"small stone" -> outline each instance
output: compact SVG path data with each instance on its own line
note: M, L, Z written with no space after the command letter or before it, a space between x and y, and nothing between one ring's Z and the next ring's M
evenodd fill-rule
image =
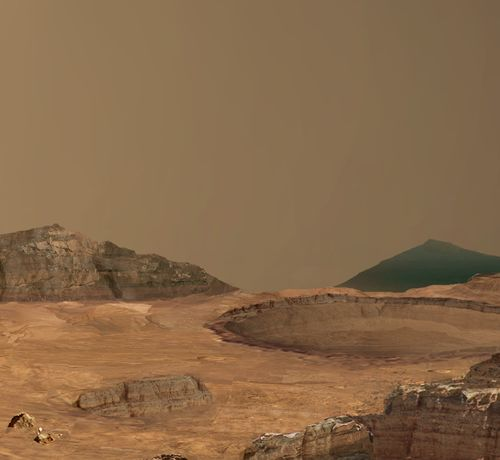
M49 433L47 433L39 432L35 438L34 437L34 441L40 444L47 444L52 442L55 440L53 436Z
M9 428L13 428L26 429L34 427L35 423L35 418L28 414L23 412L13 417L12 418L8 425Z

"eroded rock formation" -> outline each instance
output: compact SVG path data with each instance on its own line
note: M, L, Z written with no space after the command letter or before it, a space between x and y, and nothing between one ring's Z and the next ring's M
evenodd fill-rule
M252 444L244 453L244 460L277 460L281 459L292 460L321 460L325 459L346 460L372 460L372 448L371 435L366 427L351 417L345 416L329 418L319 423L307 426L304 431L284 434L267 433L254 440Z
M137 299L169 297L203 292L213 294L229 291L235 289L210 275L198 266L187 263L173 262L157 255L139 255L132 250L120 247L110 242L98 243L80 234L65 229L55 223L55 225L7 234L0 235L0 300L7 301L98 299Z
M491 460L500 458L500 403L499 399L500 387L496 382L488 382L481 377L477 383L470 379L440 383L399 386L388 398L384 415L362 418L374 433L375 459L394 460L407 459L432 460Z
M104 416L129 416L134 417L152 415L192 406L202 405L211 402L212 398L206 386L193 376L168 376L168 377L145 379L119 383L111 387L94 390L81 394L76 402L76 406L84 410Z
M500 354L494 354L492 358L472 367L470 371L463 379L444 382L399 386L387 398L385 412L381 414L352 417L340 417L328 419L316 425L310 425L302 432L286 434L265 434L256 439L244 454L244 460L324 460L329 459L372 460L498 460L500 455Z

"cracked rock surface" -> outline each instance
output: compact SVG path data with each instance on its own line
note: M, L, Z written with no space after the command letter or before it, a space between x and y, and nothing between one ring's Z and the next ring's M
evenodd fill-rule
M56 224L54 225L0 235L0 301L76 300L81 299L133 299L162 298L199 293L217 294L235 289L210 275L200 267L189 263L174 262L155 254L141 255L132 250L120 247L109 241L98 243L79 233L67 230Z

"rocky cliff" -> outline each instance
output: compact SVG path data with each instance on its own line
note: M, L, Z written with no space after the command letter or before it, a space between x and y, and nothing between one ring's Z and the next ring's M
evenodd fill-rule
M120 383L110 387L82 393L76 402L76 406L84 410L104 416L127 416L134 417L151 415L192 406L204 405L210 402L212 398L206 387L196 378L189 376L171 376L162 378L144 379Z
M492 359L473 367L463 380L429 384L399 386L388 398L384 415L363 417L363 421L373 430L375 458L387 460L413 459L426 460L492 460L500 458L500 382L497 378L500 374L500 355L496 354Z
M340 417L328 419L318 424L309 426L302 432L286 434L265 434L256 439L244 453L244 460L324 460L328 459L421 460L500 460L500 354L494 354L491 359L475 365L463 379L436 383L398 386L387 398L385 412L380 414L351 417Z
M102 299L136 299L170 297L198 293L215 294L235 289L210 275L200 267L187 263L173 262L157 255L139 255L132 250L120 247L110 242L98 243L78 233L67 230L56 224L55 225L7 234L0 235L0 301L12 301Z

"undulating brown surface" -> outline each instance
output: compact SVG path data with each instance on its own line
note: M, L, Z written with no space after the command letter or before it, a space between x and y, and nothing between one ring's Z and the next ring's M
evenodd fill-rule
M356 352L328 357L255 347L225 341L203 325L213 322L226 311L236 307L292 295L310 296L326 290L253 295L239 292L212 297L199 295L165 301L134 303L111 302L107 303L6 303L0 305L0 330L2 391L0 395L0 413L6 427L13 415L24 411L36 417L38 425L58 436L55 443L38 446L26 432L1 432L0 457L10 458L141 459L162 453L175 452L194 460L239 459L252 439L264 432L291 432L331 415L372 413L382 410L384 398L397 383L415 383L459 376L465 373L472 364L490 355L479 350L455 351L444 356L409 355L406 342L389 356ZM110 418L86 413L73 405L82 392L124 381L168 375L192 375L201 380L213 396L213 403L156 417L138 418ZM480 336L463 326L463 339L479 344ZM468 313L457 309L446 309L446 316L463 315ZM485 343L489 347L494 336L485 333ZM489 325L491 314L472 312L485 318ZM451 320L446 323L446 330L454 328ZM493 326L483 327L483 333Z

